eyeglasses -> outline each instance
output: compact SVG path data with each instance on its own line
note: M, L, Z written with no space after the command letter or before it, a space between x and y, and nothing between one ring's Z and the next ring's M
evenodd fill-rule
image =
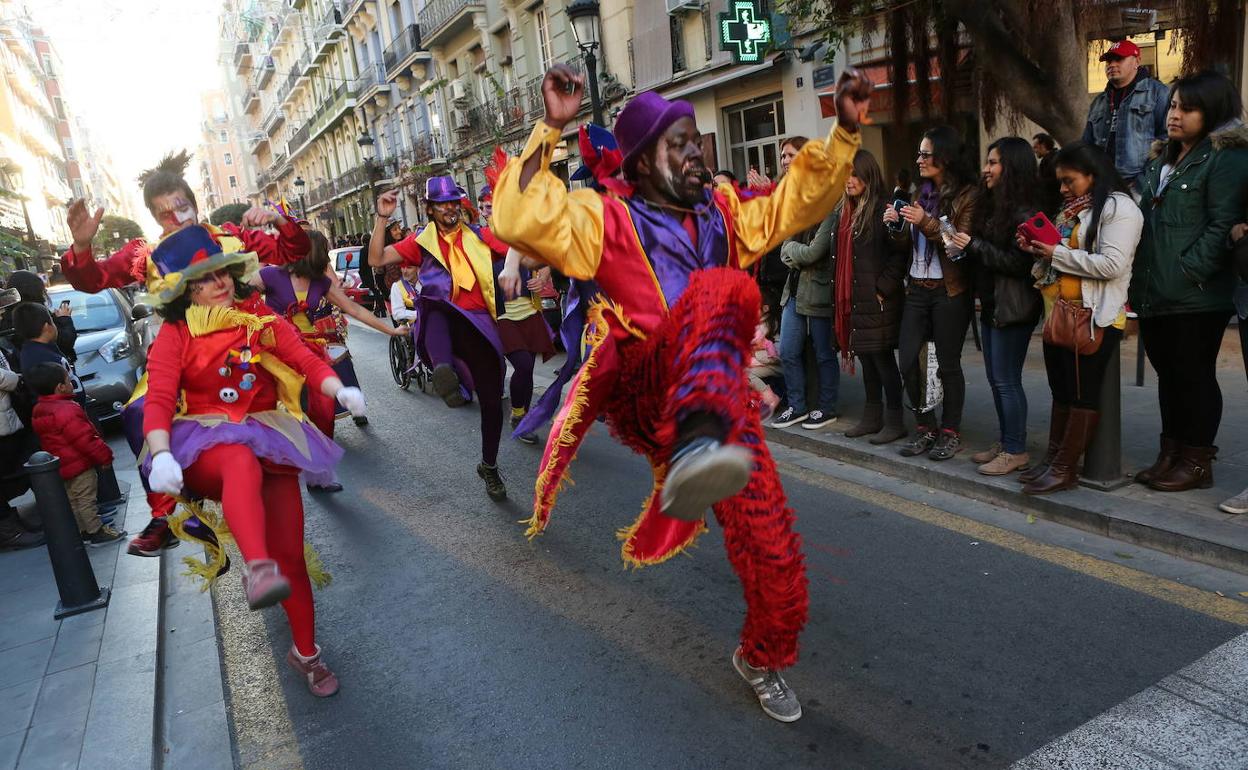
M923 151L919 151L917 154L918 159L923 160L928 160L934 157L934 153L930 152Z

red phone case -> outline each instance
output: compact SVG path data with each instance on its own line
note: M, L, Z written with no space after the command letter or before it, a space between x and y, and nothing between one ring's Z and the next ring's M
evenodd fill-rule
M1019 229L1027 239L1041 242L1047 245L1056 245L1061 242L1061 235L1056 227L1043 212L1039 212L1029 217L1019 225Z

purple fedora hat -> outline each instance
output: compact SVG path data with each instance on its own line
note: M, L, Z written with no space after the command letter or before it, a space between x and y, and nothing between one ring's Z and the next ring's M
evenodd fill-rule
M433 203L459 201L465 196L465 192L457 185L453 177L449 176L438 176L427 179L425 197L427 202Z
M689 102L682 100L669 101L655 91L642 92L631 100L618 115L614 130L615 137L623 154L623 168L627 173L632 174L639 155L656 141L665 130L682 117L695 118L694 109Z

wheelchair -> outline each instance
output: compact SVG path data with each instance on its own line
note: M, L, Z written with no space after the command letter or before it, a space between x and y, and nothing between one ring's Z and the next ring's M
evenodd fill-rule
M396 384L403 390L408 390L413 381L422 393L426 392L431 378L431 370L417 355L413 336L410 334L397 337L389 337L389 359L391 374Z

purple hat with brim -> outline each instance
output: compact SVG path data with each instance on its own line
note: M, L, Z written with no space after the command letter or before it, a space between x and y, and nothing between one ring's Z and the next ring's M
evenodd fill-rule
M674 123L682 117L695 118L693 106L685 100L668 100L656 92L648 91L635 96L623 109L618 116L614 130L615 137L623 154L623 167L627 174L631 174L641 153L651 146Z
M452 176L437 176L427 179L425 198L427 202L434 203L458 201L467 195L456 183Z

